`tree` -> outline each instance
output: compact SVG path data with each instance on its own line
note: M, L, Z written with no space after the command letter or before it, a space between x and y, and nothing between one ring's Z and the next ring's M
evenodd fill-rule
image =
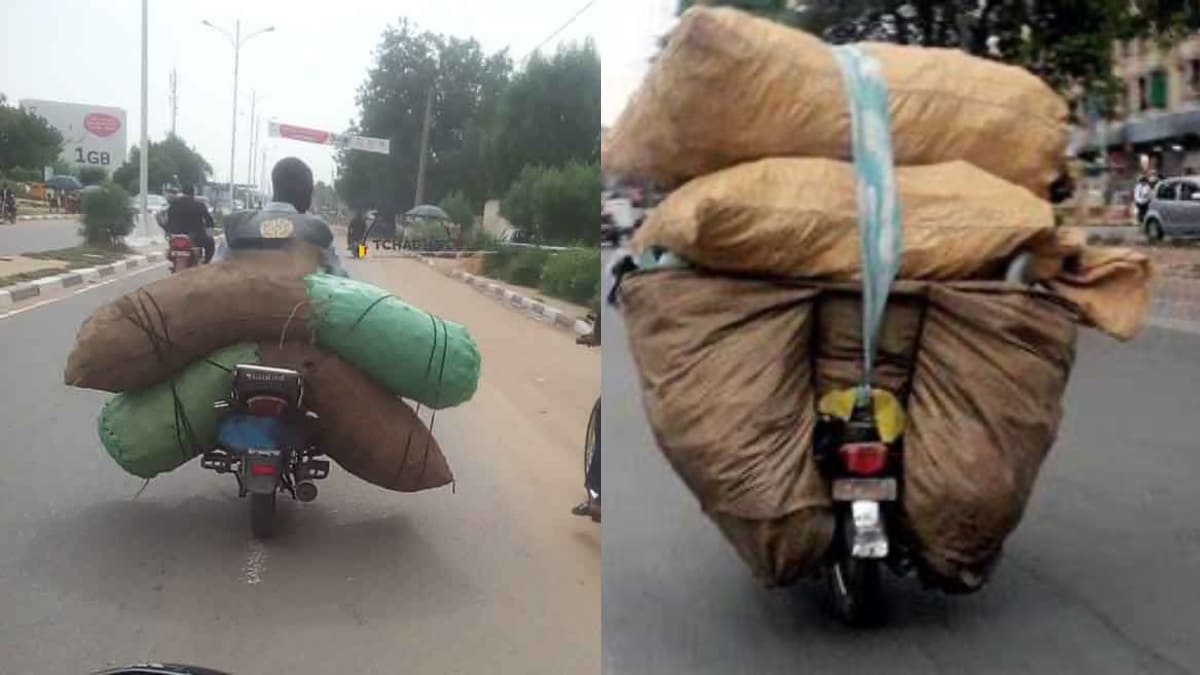
M598 161L601 99L600 94L600 59L594 43L590 39L581 45L564 45L549 60L535 53L524 70L512 80L500 99L495 130L496 185L502 189L517 180L524 168L531 165L561 166L571 162L592 163Z
M351 133L388 138L392 142L389 156L346 150L337 155L341 174L336 188L352 208L378 208L384 223L413 206L427 97L432 93L431 121L425 185L425 202L435 202L452 190L461 190L479 207L492 191L487 128L512 65L505 52L487 55L476 40L443 36L418 29L412 21L404 20L385 31L375 56L375 62L359 92L360 119L351 125Z
M108 178L108 171L102 167L86 166L79 169L78 176L80 180L85 186L92 185L96 185L105 182Z
M42 167L50 165L59 157L63 140L62 135L41 117L28 112L21 108L7 105L7 98L0 93L0 171L6 172L17 167L40 171Z
M975 55L1026 67L1071 99L1083 95L1095 96L1103 112L1112 113L1117 87L1112 74L1111 49L1116 40L1147 36L1167 41L1200 28L1200 5L1192 0L924 0L852 0L799 3L786 0L738 0L721 2L680 0L680 12L695 4L738 6L807 30L835 44L870 40L922 46L959 48Z
M150 193L159 193L163 184L191 185L198 187L206 183L208 177L212 172L211 165L182 139L171 133L164 141L149 143L148 172L149 178L148 182ZM132 194L137 194L139 190L140 170L140 148L135 147L131 150L128 160L113 173L113 181L123 187Z
M501 204L501 214L515 225L532 232L538 241L550 244L597 244L599 236L599 216L597 208L600 199L601 181L598 165L573 162L561 167L526 166L510 188Z
M443 198L439 205L453 221L465 229L471 228L474 224L475 210L467 196L461 191L455 191Z

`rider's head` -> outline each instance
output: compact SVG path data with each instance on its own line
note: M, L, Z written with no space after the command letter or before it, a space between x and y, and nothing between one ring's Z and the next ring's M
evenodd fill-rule
M185 184L181 190L183 195L189 197L195 197L195 190L193 186L189 184Z
M279 161L272 170L272 177L274 200L291 204L301 213L306 212L311 206L313 187L313 176L309 167L301 160L293 157L289 157Z

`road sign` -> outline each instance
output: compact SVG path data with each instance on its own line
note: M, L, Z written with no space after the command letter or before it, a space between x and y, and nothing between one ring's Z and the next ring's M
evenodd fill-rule
M269 136L283 138L305 142L333 146L383 154L390 154L390 141L386 139L359 136L348 134L340 134L328 131L275 122L269 122Z

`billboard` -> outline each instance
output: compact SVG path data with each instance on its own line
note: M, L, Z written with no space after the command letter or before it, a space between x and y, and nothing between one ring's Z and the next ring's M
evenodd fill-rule
M109 107L39 100L22 100L20 104L22 108L43 118L62 134L64 141L60 156L61 160L74 166L96 166L104 168L111 172L125 162L128 147L126 137L126 115L123 109Z

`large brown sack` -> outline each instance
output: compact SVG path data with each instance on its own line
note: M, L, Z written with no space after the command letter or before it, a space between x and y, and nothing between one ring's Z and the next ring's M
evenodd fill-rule
M1076 332L1074 312L1053 296L995 283L937 284L901 284L889 301L872 383L896 394L906 403L909 423L904 440L903 508L908 524L920 547L922 567L930 580L948 591L976 591L985 582L1007 538L1020 521L1040 467L1055 438L1062 411L1061 401L1073 361ZM818 327L813 348L818 357L817 391L821 394L861 382L861 305L856 287L827 288L819 299Z
M336 356L305 343L260 344L262 364L293 369L301 373L305 380L305 396L309 407L319 415L317 446L350 473L379 487L402 492L414 492L441 487L454 481L453 474L439 445L429 429L409 405Z
M686 269L630 275L621 282L621 295L632 351L642 376L644 405L661 450L757 577L769 585L786 584L814 571L829 542L832 527L827 486L811 460L815 397L861 380L861 316L857 289L846 285L790 283L723 277ZM1023 511L1041 463L1054 440L1061 413L1060 401L1072 363L1075 333L1072 310L1051 295L993 283L933 284L903 281L890 299L872 381L906 402L909 420L904 449L904 512L920 548L919 561L928 579L951 591L978 589Z
M1138 332L1148 305L1152 271L1148 257L1133 250L1086 248L1080 234L1055 227L1051 206L1024 189L961 161L920 167L900 167L895 171L903 232L903 251L898 278L937 281L999 279L1018 250L1033 253L1034 276L1080 307L1085 323L1125 340ZM700 266L722 272L837 281L858 278L861 266L857 196L852 165L828 159L773 158L736 166L691 181L664 200L634 237L635 250L662 247Z
M838 280L857 278L861 265L857 187L852 164L821 158L772 158L729 168L691 181L662 201L633 239L635 248L663 247L698 265L717 271ZM896 168L895 177L903 231L903 253L898 276L903 279L958 280L998 276L1017 250L1029 247L1047 257L1057 254L1052 207L1027 190L993 176L963 161L928 166Z
M693 8L683 15L669 42L614 127L602 160L608 172L656 180L668 187L740 162L775 156L850 158L850 116L841 76L829 46L814 36L732 9ZM889 92L894 159L901 166L964 160L1043 196L1057 174L1067 141L1067 106L1048 85L1024 70L968 55L962 51L868 43L865 49L880 60Z
M633 354L641 375L644 406L658 443L668 461L755 574L767 585L787 584L812 571L831 541L833 526L828 492L809 451L815 416L808 335L812 332L815 289L736 280L688 272L665 272L628 277L622 282L621 301Z
M116 392L135 391L149 387L184 369L198 358L239 342L278 341L286 331L307 332L307 319L310 313L304 276L315 271L319 264L319 250L299 242L289 250L248 252L236 259L192 269L146 285L97 310L82 325L64 371L66 385Z

